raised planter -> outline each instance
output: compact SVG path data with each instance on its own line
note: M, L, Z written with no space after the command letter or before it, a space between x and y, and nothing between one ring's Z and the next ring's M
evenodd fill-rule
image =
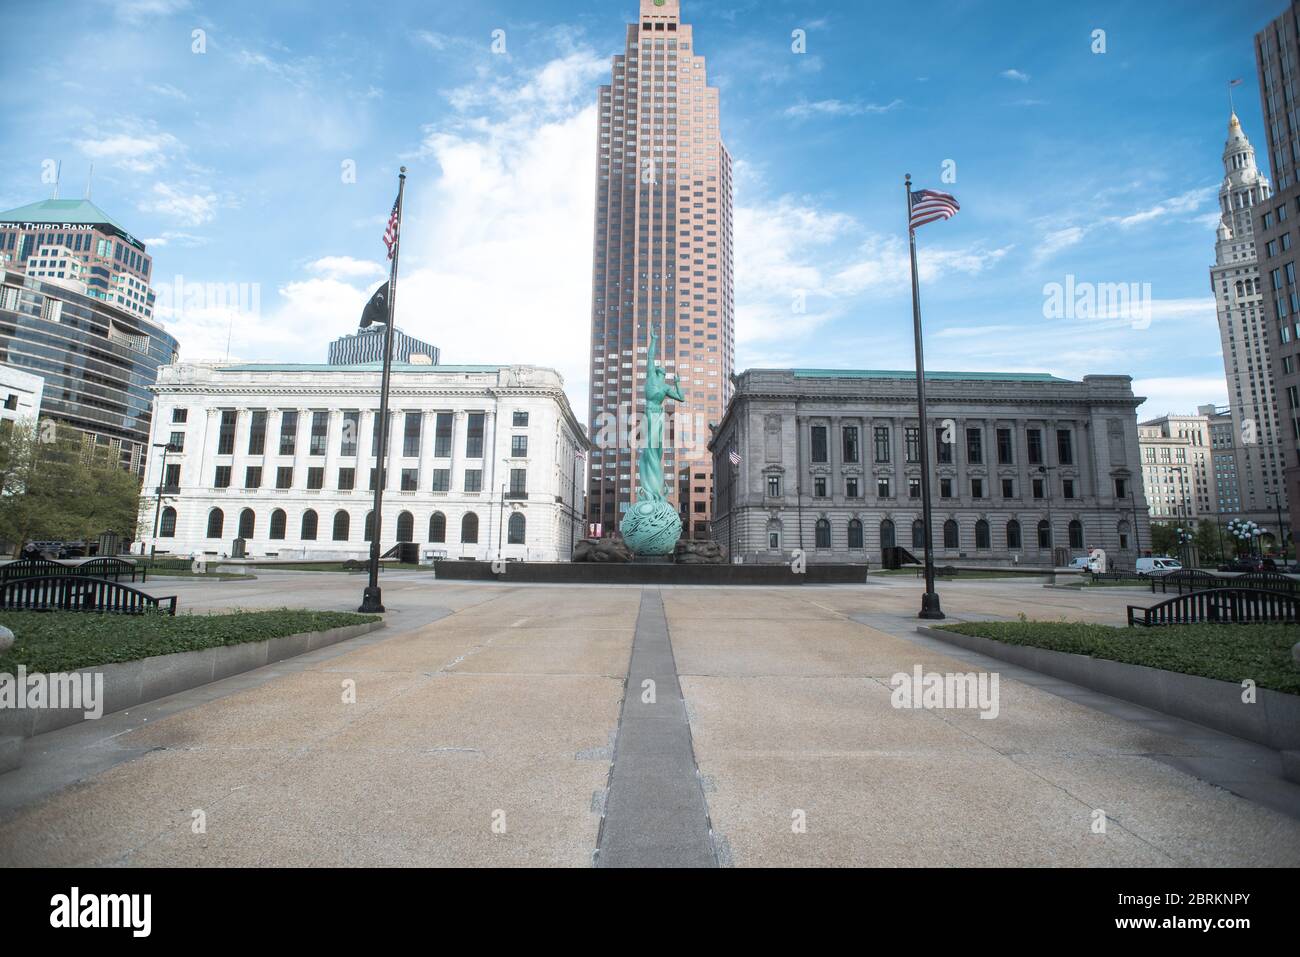
M1300 696L1261 688L1255 689L1256 703L1243 704L1241 684L1083 655L1021 645L1014 645L979 636L966 635L934 627L917 626L919 633L1021 666L1282 751L1300 749Z
M475 560L444 560L435 564L435 578L447 580L489 580L523 583L542 583L635 585L646 584L679 585L786 585L848 583L865 583L869 567L864 564L807 563L804 573L795 573L788 564L733 564L715 565L660 563L534 562L503 562L500 575L493 571L494 563Z
M103 674L103 713L108 714L251 670L365 634L383 626L382 620L270 639L151 657L134 661L91 666L71 673ZM27 738L85 721L83 708L0 709L0 771L7 770L3 762L4 748L9 737Z

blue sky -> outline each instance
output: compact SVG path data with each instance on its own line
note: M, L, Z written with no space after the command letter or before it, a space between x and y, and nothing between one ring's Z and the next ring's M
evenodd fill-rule
M1226 81L1241 76L1236 108L1267 172L1251 39L1283 2L1037 3L683 0L683 11L721 95L721 129L737 163L736 221L738 365L908 368L911 354L902 175L955 192L964 207L958 218L919 231L930 368L1132 374L1147 416L1227 399L1209 279L1227 113ZM323 361L327 339L352 329L368 292L384 278L382 232L401 163L410 167L398 324L442 347L444 362L531 362L560 368L579 417L586 411L596 92L638 8L625 0L336 3L175 0L57 0L0 7L0 35L10 37L3 73L13 91L0 132L0 208L48 197L41 164L62 160L62 196L81 196L93 160L95 202L150 244L156 282L247 284L242 304L206 303L167 317L186 358ZM1044 318L1044 284L1079 282L1151 284L1152 322ZM807 53L791 51L792 30L806 30ZM1106 52L1091 52L1093 30L1105 30ZM493 30L505 30L505 54L492 53ZM945 160L955 162L956 182L939 182Z

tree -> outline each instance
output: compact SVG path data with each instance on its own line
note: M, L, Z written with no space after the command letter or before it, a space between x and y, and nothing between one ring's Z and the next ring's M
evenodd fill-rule
M1195 545L1200 556L1202 563L1216 563L1222 559L1220 540L1220 533L1216 522L1206 519L1201 521L1195 532Z
M1151 543L1151 550L1153 555L1158 556L1162 555L1173 556L1178 554L1179 545L1177 538L1176 526L1165 522L1153 522L1150 527Z

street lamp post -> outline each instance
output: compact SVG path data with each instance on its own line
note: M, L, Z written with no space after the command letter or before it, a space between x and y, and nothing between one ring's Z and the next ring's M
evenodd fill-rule
M166 477L167 454L171 449L170 443L153 443L153 447L163 449L162 458L159 478L157 488L154 525L150 551L151 562L156 554L156 544L159 532L160 515L163 498L164 484Z
M1282 548L1282 560L1284 565L1288 565L1288 553L1286 532L1283 526L1282 514L1280 504L1280 493L1276 492L1266 492L1265 494L1273 500L1276 508L1278 530L1278 534Z

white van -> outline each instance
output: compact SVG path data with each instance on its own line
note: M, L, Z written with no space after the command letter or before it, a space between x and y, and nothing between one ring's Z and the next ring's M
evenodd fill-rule
M1165 557L1143 557L1137 559L1136 570L1138 575L1149 576L1162 576L1182 569L1181 563L1176 559Z

